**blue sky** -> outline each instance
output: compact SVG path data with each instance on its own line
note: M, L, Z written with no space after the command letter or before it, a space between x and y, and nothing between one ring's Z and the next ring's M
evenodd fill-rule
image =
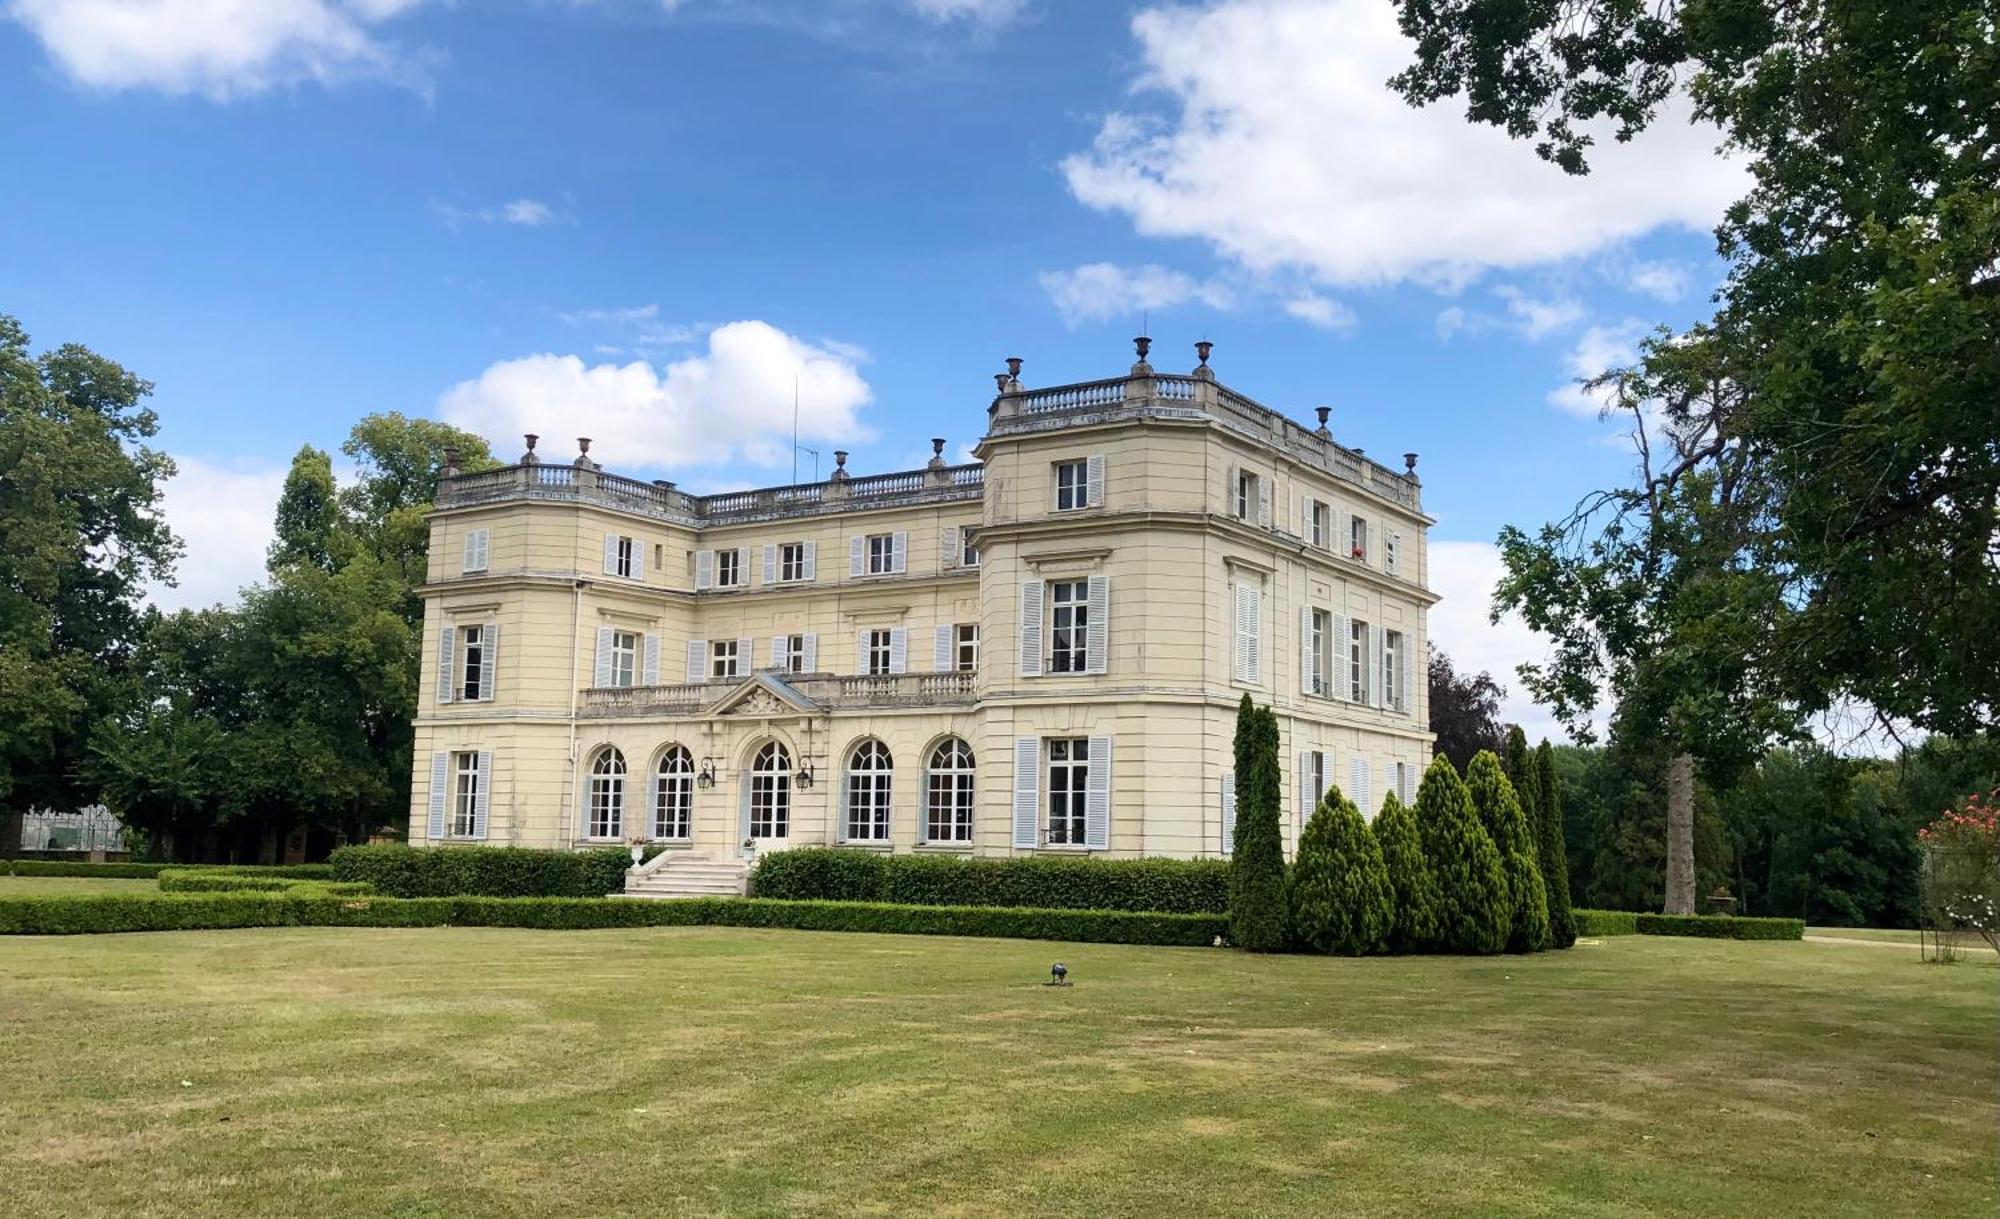
M1435 635L1462 663L1506 673L1539 650L1519 628L1483 624L1498 527L1541 522L1630 465L1628 452L1572 386L1653 325L1702 317L1718 271L1708 230L1743 183L1708 131L1672 121L1573 180L1448 107L1415 114L1380 85L1405 56L1384 0L1228 0L1187 8L1039 0L482 0L0 0L0 310L19 315L39 344L82 340L157 382L163 445L183 463L167 512L191 550L173 605L214 601L257 575L276 482L301 442L334 447L357 416L376 409L440 415L481 431L508 457L530 429L559 457L586 433L607 467L703 488L785 481L794 376L809 442L865 473L920 462L932 434L973 441L1003 356L1022 355L1031 385L1116 374L1145 316L1161 368L1193 365L1192 341L1209 337L1222 380L1299 419L1328 404L1338 438L1383 458L1418 450L1434 535Z

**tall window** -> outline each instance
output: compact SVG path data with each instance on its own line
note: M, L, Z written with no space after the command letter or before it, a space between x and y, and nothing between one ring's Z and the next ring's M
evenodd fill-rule
M1257 475L1247 471L1239 471L1233 491L1234 501L1232 505L1234 515L1240 520L1253 521L1257 518L1259 505L1259 488Z
M1314 609L1311 614L1310 657L1311 670L1310 677L1312 694L1329 695L1332 691L1332 679L1331 672L1333 647L1331 615L1329 611Z
M613 631L611 638L611 685L617 687L635 686L641 637L635 632Z
M961 540L961 565L965 567L977 567L980 563L980 552L978 546L970 538L970 530L962 530L960 534Z
M797 581L805 579L805 547L802 542L782 543L779 548L778 563L778 578L782 581Z
M1055 482L1055 509L1060 510L1079 509L1088 506L1087 473L1087 463L1082 460L1058 462L1054 465Z
M716 568L716 578L715 582L717 587L735 587L743 584L743 552L738 548L718 550L715 554Z
M1358 620L1351 622L1347 644L1346 675L1350 700L1358 702L1367 702L1367 672L1366 657L1367 623Z
M1368 543L1368 522L1358 514L1350 518L1349 541L1349 553L1352 558L1362 560L1366 559Z
M1398 573L1399 561L1399 540L1397 534L1385 532L1383 543L1383 564L1386 574L1394 575Z
M749 837L764 839L788 837L791 787L791 765L788 752L780 743L773 741L763 746L755 756L751 770L748 815Z
M868 632L864 669L868 675L887 675L892 672L893 636L890 629L873 629Z
M1387 707L1401 709L1404 692L1402 688L1400 657L1403 644L1402 632L1384 630L1383 637L1382 702Z
M867 573L872 575L894 573L894 536L890 534L868 535L866 540L867 554Z
M970 624L959 624L955 627L954 648L954 668L961 672L972 672L977 671L980 636L980 624Z
M622 835L622 817L625 793L626 763L616 748L606 747L593 758L590 769L587 799L588 818L587 833L592 839L615 839Z
M806 637L802 634L794 634L786 637L785 668L788 673L799 674L806 672Z
M471 837L477 833L476 811L479 794L480 777L477 752L459 752L452 755L454 775L452 791L452 818L450 834L457 837Z
M1060 581L1050 584L1051 621L1052 625L1050 672L1083 672L1087 667L1088 603L1088 581Z
M973 754L965 741L950 737L935 748L929 760L926 777L926 841L959 843L972 841L975 771Z
M1053 845L1081 845L1085 843L1089 749L1088 738L1048 740L1048 805L1047 842Z
M629 578L633 577L638 565L636 540L628 536L618 536L616 543L614 557L614 574L620 577Z
M1309 540L1314 547L1327 548L1331 541L1331 509L1327 503L1313 500L1310 507Z
M740 675L739 662L739 643L735 640L717 640L710 643L711 661L711 677L721 679L733 678Z
M482 695L482 686L485 682L488 660L484 626L470 626L461 629L461 644L462 662L460 699L465 700L478 700Z
M846 782L846 810L845 839L852 841L887 841L889 833L893 763L888 748L876 739L860 742L850 753Z
M652 836L659 839L687 839L691 837L691 814L694 784L694 769L690 753L684 746L672 745L659 758L657 791L653 817Z

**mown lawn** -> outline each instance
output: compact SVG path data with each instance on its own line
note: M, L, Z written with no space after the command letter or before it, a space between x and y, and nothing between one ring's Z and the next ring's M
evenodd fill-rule
M10 1216L1078 1215L1985 1216L1995 1212L1998 968L1925 966L1909 955L1843 946L1622 937L1530 959L1339 960L985 940L668 928L593 932L294 929L0 941L0 1210ZM1040 985L1055 958L1071 966L1072 988Z

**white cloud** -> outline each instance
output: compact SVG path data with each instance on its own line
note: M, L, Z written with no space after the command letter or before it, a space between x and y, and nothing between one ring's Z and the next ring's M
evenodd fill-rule
M1020 16L1026 5L1026 0L907 0L909 7L922 17L935 22L965 21L970 24L996 28L1010 24Z
M1069 326L1139 313L1143 310L1165 308L1196 301L1216 309L1231 309L1236 299L1228 287L1211 280L1198 280L1182 272L1153 264L1131 267L1102 262L1082 265L1068 270L1040 272L1039 282Z
M1288 314L1319 328L1335 331L1350 331L1357 323L1355 313L1343 303L1315 293L1305 293L1286 302L1285 309Z
M171 94L200 94L219 101L305 80L326 84L358 76L385 77L413 87L422 85L422 58L377 38L372 28L403 14L424 0L12 0L3 12L28 28L63 72L81 85L110 90L151 88Z
M551 207L535 199L521 198L493 207L467 209L444 203L433 203L433 209L453 226L465 222L514 225L526 227L540 227L565 219Z
M761 321L736 321L710 331L706 351L658 367L648 362L588 365L576 355L537 354L498 362L441 395L438 413L447 421L483 434L504 448L519 433L587 435L595 439L591 455L616 472L639 467L679 469L740 458L768 468L788 464L796 377L800 439L853 442L868 438L857 412L871 400L871 389L855 367L854 348L808 343ZM550 459L563 459L560 447L549 446Z
M1491 543L1431 539L1428 544L1430 586L1443 599L1428 612L1430 641L1449 655L1459 674L1487 672L1508 691L1501 708L1503 720L1521 724L1531 743L1545 737L1559 742L1568 738L1550 713L1530 700L1516 670L1520 664L1541 662L1548 654L1547 640L1526 626L1517 615L1509 614L1496 624L1489 621L1493 591L1505 569L1497 547Z
M607 330L624 340L624 346L600 343L593 349L602 354L618 354L628 349L640 355L654 354L666 348L682 346L699 340L714 328L708 324L662 321L658 304L649 303L644 305L606 308L588 308L557 313L557 317L567 324L592 330ZM834 350L834 344L828 343L829 350Z
M1628 365L1636 359L1638 342L1649 328L1638 320L1629 318L1614 325L1593 325L1586 329L1564 358L1564 366L1571 378L1570 382L1549 392L1547 401L1561 409L1590 418L1598 418L1608 401L1609 390L1589 391L1581 383L1613 368Z
M163 609L202 608L219 603L234 604L241 589L264 578L266 553L272 539L275 509L287 472L286 466L221 464L197 457L175 457L179 473L166 484L162 512L171 530L184 541L184 554L177 565L178 587L152 586L147 599Z
M500 219L507 223L532 227L548 224L555 219L555 213L546 205L534 199L519 199L504 204L500 210Z
M1655 261L1638 260L1631 263L1625 270L1624 282L1629 290L1669 303L1677 301L1684 297L1691 287L1692 269L1683 263L1663 260Z
M1440 340L1449 340L1453 335L1468 326L1468 313L1463 307L1454 305L1446 308L1438 313L1435 320L1436 332Z
M1527 144L1466 120L1458 102L1413 109L1383 83L1412 59L1411 46L1395 27L1394 6L1375 0L1228 0L1209 9L1149 9L1131 23L1145 64L1136 89L1166 97L1174 114L1115 112L1103 120L1093 147L1062 162L1070 190L1086 206L1124 214L1147 236L1201 238L1257 273L1298 268L1332 285L1363 285L1409 280L1459 286L1488 269L1525 267L1570 258L1663 226L1708 227L1747 186L1746 175L1714 154L1715 130L1687 125L1668 107L1655 128L1629 144L1600 143L1591 176L1574 178L1539 160Z
M1514 328L1530 341L1537 341L1557 331L1567 329L1583 319L1585 311L1580 302L1568 297L1545 300L1534 298L1509 284L1495 288L1495 293L1504 300Z

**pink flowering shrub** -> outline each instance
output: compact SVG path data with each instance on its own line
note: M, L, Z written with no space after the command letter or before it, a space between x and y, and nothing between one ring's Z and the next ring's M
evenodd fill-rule
M1944 810L1937 819L1917 832L1924 851L1923 877L1925 914L1933 927L1941 931L1971 931L1981 936L1989 946L2000 952L2000 787L1989 793L1968 796L1959 807Z

